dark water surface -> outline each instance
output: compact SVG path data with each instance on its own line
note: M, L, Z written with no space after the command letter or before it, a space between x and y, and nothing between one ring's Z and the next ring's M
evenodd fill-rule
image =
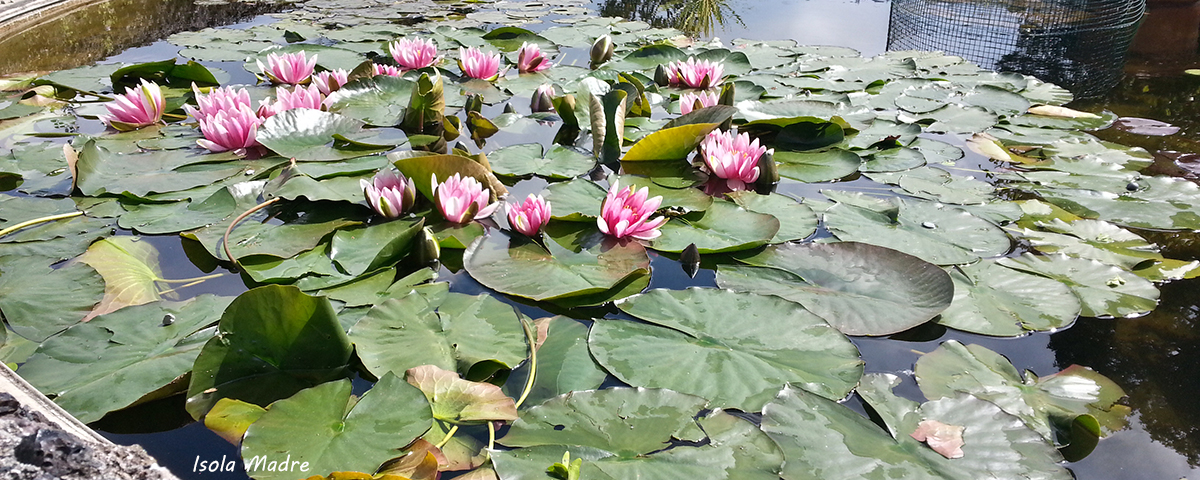
M1038 333L1015 339L997 339L928 326L890 338L854 338L870 371L897 373L905 379L896 392L911 398L921 397L910 375L914 360L949 338L982 345L1008 356L1016 367L1046 376L1072 364L1088 365L1124 387L1134 412L1129 428L1104 440L1090 457L1069 465L1079 479L1122 480L1200 478L1200 334L1200 280L1164 284L1161 305L1152 313L1139 319L1080 319L1071 327L1055 333ZM38 28L0 37L0 73L67 68L95 62L142 62L174 57L173 47L158 40L176 31L197 29L217 23L245 22L241 26L272 22L271 16L255 15L274 7L241 4L196 8L188 0L112 0ZM689 20L693 33L724 39L794 39L802 44L847 46L870 56L886 51L889 7L885 1L789 0L770 2L707 0L722 19L681 18L675 2L612 0L593 3L595 12L643 20L661 26L688 27L677 22ZM1159 152L1155 171L1193 176L1192 161L1200 168L1200 113L1194 98L1200 94L1200 77L1182 74L1184 68L1195 67L1195 37L1190 46L1168 60L1143 43L1149 53L1131 56L1126 78L1107 96L1075 104L1079 109L1109 109L1121 115L1152 118L1177 124L1183 131L1169 137L1150 137L1113 131L1098 132L1097 136ZM245 479L244 472L193 472L196 463L237 459L238 449L187 417L181 395L110 415L93 425L116 443L139 444L183 479ZM213 271L188 260L189 245L176 236L146 237L161 250L166 278L194 277ZM687 277L675 261L651 252L654 270L650 287L716 286L710 263L693 279ZM1165 256L1187 260L1200 258L1197 235L1140 231L1163 248ZM184 297L204 293L235 295L246 289L236 274L183 290ZM487 290L464 273L444 266L439 280L449 280L454 291L473 294ZM791 184L781 186L782 193L819 198L818 189L828 185ZM537 181L522 181L511 189L518 199L545 186ZM254 81L239 65L221 65L239 84ZM838 185L845 189L878 189L879 185L861 178ZM541 310L500 297L534 318L549 315ZM995 168L991 163L967 150L978 168ZM493 146L514 143L496 136Z

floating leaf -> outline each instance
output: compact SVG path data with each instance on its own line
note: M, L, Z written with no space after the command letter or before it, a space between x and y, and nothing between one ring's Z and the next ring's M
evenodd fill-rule
M741 191L728 194L731 200L747 210L753 212L772 215L779 220L780 227L778 231L769 243L779 243L796 240L801 240L815 233L818 223L817 215L809 207L783 194L762 195L749 191Z
M247 429L265 413L266 409L260 406L238 400L222 397L204 417L204 425L211 430L234 445L240 445Z
M284 463L285 458L279 458L280 452L287 452L286 462L305 462L309 472L374 471L380 464L396 455L397 451L427 430L433 416L421 391L393 375L386 375L355 403L350 403L352 386L349 380L333 381L300 391L291 397L272 403L267 410L246 432L241 451L246 470L256 479L279 480L296 478L298 463L290 464L287 469L271 468L271 462Z
M1029 372L1024 379L1006 358L980 345L965 345L952 340L944 342L938 349L922 356L916 363L915 374L922 392L930 399L954 397L960 393L966 393L991 402L1010 414L1020 418L1032 429L1041 434L1047 441L1057 443L1054 434L1054 423L1060 419L1070 419L1087 414L1094 416L1104 428L1104 435L1124 428L1131 408L1115 403L1125 396L1125 392L1109 379L1085 367L1074 365L1058 373L1038 378Z
M399 124L404 114L404 109L411 97L415 82L401 78L384 75L359 79L351 82L330 94L326 101L330 112L357 119L371 125L382 126L393 126Z
M600 217L602 204L605 198L607 190L592 181L580 178L566 182L554 183L547 187L545 199L553 205L552 213L553 219L578 222L594 222L596 217Z
M780 229L780 221L771 215L755 213L742 208L731 202L722 200L713 202L704 212L684 217L674 217L661 227L661 236L652 241L651 248L661 251L672 252L679 252L691 245L695 245L700 253L715 253L737 251L758 247L769 242Z
M159 252L151 243L142 241L135 237L112 237L94 242L78 260L92 267L105 279L105 296L85 320L130 306L150 303L161 299L160 283L162 279L158 259Z
M57 262L56 258L29 256L0 256L0 310L13 331L25 338L39 342L64 329L81 321L102 298L104 290L104 279L90 267L77 264L71 264L53 270L50 265ZM51 303L46 299L55 299Z
M1080 303L1069 287L1055 280L998 266L994 261L985 260L978 263L948 270L955 284L955 295L951 305L941 315L939 323L954 328L980 334L1000 336L1019 336L1031 331L1043 331L1063 328L1074 322L1081 309Z
M621 310L651 324L616 320L601 321L593 325L589 343L590 350L598 362L624 382L637 386L669 389L710 399L714 405L756 412L773 397L780 383L795 382L831 399L842 399L857 382L864 367L857 350L844 335L830 327L824 320L785 300L725 290L694 288L680 291L655 290L623 300L617 304ZM643 367L665 357L693 374L686 375L668 365L650 369Z
M813 153L805 153L782 151L777 151L774 155L780 175L797 181L812 183L831 181L843 178L857 172L862 162L862 158L851 152L840 149L833 149L828 151Z
M505 395L498 386L488 383L474 382L462 379L457 373L442 369L434 365L426 365L410 368L406 373L406 381L421 390L430 403L434 419L457 424L462 423L475 423L491 421L510 421L518 419L514 399Z
M304 295L298 288L290 286L265 286L253 289L240 295L230 304L221 317L216 336L207 342L196 359L188 392L187 410L195 418L200 418L221 398L232 398L263 406L314 385L346 375L352 348L327 298Z
M355 276L395 264L412 250L412 242L424 225L424 218L416 220L395 220L376 225L339 230L333 236L331 243L330 258L347 274Z
M622 162L655 161L684 161L697 149L707 135L719 126L719 123L697 123L665 128L646 136L632 146L621 159Z
M1153 310L1157 304L1159 292L1152 283L1125 270L1091 260L1068 257L1060 254L1036 256L1027 253L1019 257L1000 259L999 263L1004 266L1049 277L1069 286L1083 303L1080 315L1091 317L1103 316L1124 317L1136 317Z
M520 144L503 147L489 154L489 160L495 173L499 175L517 176L536 175L552 179L567 179L586 174L595 167L596 161L592 155L575 148L556 145L546 152L540 144Z
M490 169L470 158L457 155L425 155L406 158L401 158L389 156L398 170L408 178L413 179L416 188L429 199L433 200L433 186L431 182L432 177L436 176L438 182L444 182L456 173L464 177L473 177L489 191L489 202L493 202L508 193L507 189L492 173Z
M259 128L257 138L260 143L283 157L292 157L304 161L326 161L341 160L386 151L392 146L376 148L339 148L334 143L334 135L346 136L359 132L364 125L362 121L333 113L301 108L284 111L267 119Z
M545 339L538 347L537 369L533 385L524 405L534 405L550 398L573 391L591 390L600 387L608 375L593 359L588 349L589 325L567 317L557 317L539 319L535 321L540 331L545 330ZM510 395L520 396L525 386L529 371L529 364L526 363L513 371L505 386Z
M796 302L830 322L835 328L849 335L885 335L902 331L926 322L950 306L954 291L953 283L945 271L915 257L882 247L852 242L825 244L786 244L767 247L763 252L743 260L757 267L723 266L718 269L716 280L720 287L781 297Z
M145 396L150 400L177 393L185 388L182 384L175 387L170 386L188 373L203 344L212 336L212 330L204 329L219 318L219 313L231 299L204 295L182 302L165 302L128 308L121 311L100 316L87 323L78 324L45 341L20 369L22 377L43 392L53 397L56 403L84 422L96 421L109 412L130 406ZM170 324L165 324L164 317L174 318Z

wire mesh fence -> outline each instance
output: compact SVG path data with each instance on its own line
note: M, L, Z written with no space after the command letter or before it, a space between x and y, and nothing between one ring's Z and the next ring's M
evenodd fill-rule
M892 0L887 50L938 50L965 58L985 68L1029 74L1071 90L1077 98L1100 95L1117 83L1121 77L1126 54L1145 9L1145 0Z

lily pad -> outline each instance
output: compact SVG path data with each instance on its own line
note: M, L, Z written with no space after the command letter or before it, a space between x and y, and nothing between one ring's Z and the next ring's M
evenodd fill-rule
M0 256L0 311L14 332L25 338L39 343L54 334L81 321L102 298L104 290L103 278L91 267L76 263L54 269L49 266L59 260L53 257L19 256ZM70 289L64 289L64 285L69 285Z
M1116 403L1126 394L1119 386L1107 378L1085 367L1073 365L1058 373L1040 378L1028 371L1024 378L1006 358L980 345L965 345L951 339L945 342L937 349L923 356L916 362L915 373L922 392L930 399L946 398L966 393L991 402L1010 414L1019 417L1032 429L1038 432L1049 442L1055 442L1054 424L1061 419L1071 420L1080 415L1093 415L1104 428L1103 435L1125 428L1130 408Z
M98 317L87 323L78 324L44 342L20 369L21 376L45 394L52 396L57 404L84 422L96 421L109 412L129 406L144 397L163 397L183 390L185 386L170 387L188 373L203 344L212 336L213 330L204 328L216 321L231 298L203 295L184 302L163 302L130 308ZM166 316L174 320L168 324L163 320Z
M601 213L602 203L606 195L606 189L589 180L580 178L565 182L551 184L547 189L545 199L553 204L552 219L579 222L593 222Z
M546 152L540 144L520 144L504 147L493 151L488 158L496 175L517 176L535 175L552 179L567 179L583 175L591 171L596 165L595 159L591 154L572 147L556 145Z
M813 212L811 208L785 195L780 194L762 195L749 191L741 191L728 194L729 198L748 211L771 215L779 221L780 226L778 231L769 243L782 243L787 241L802 240L815 233L818 225L817 215Z
M404 114L404 108L411 98L414 82L402 78L383 75L359 79L343 86L329 95L326 102L331 112L360 120L370 125L383 126L393 126L399 124Z
M535 405L553 397L573 391L593 390L599 388L609 374L594 361L588 349L589 325L567 317L558 316L535 320L539 332L544 332L544 339L537 347L537 369L533 384L523 405ZM505 385L506 390L513 396L519 397L524 390L529 371L529 364L525 363L513 371Z
M385 151L392 147L367 148L351 145L347 148L339 148L335 143L335 135L347 136L359 132L364 125L362 121L349 117L313 109L302 108L285 111L269 118L259 127L257 139L260 143L283 157L292 157L304 161L330 161L347 159Z
M1068 257L1061 254L1037 256L1028 253L1018 257L1000 259L999 263L1004 266L1048 277L1065 284L1072 289L1082 302L1081 315L1091 317L1107 316L1118 317L1136 317L1153 310L1158 303L1159 291L1152 283L1125 270L1092 260Z
M832 149L822 152L799 152L779 151L775 152L774 157L780 175L801 182L814 183L831 181L843 178L857 172L862 162L862 158L851 152L840 149Z
M948 308L955 292L950 276L939 268L915 257L882 247L853 242L840 242L825 244L786 244L768 247L761 253L743 260L755 267L720 266L715 280L720 287L766 295L774 295L796 302L830 322L835 328L849 335L886 335L902 331L924 323Z
M332 236L330 256L346 274L356 276L395 264L412 250L412 242L424 225L424 218L416 220L395 220L376 225L339 230Z
M161 291L167 289L162 283L161 273L158 263L158 250L150 242L143 242L134 237L111 237L93 243L84 254L78 257L78 261L88 264L105 279L105 296L86 319L99 315L115 311L127 306L140 305L161 300Z
M406 373L406 380L424 393L432 409L434 419L455 424L478 423L493 421L512 421L518 418L514 399L505 395L498 386L488 383L474 382L462 379L457 373L442 369L434 365L426 365L410 368Z
M951 306L942 313L939 323L957 329L986 335L1003 336L1019 336L1031 331L1043 331L1064 328L1074 322L1081 309L1080 303L1069 287L1055 280L998 266L994 261L984 260L978 263L949 270L950 275L955 284L955 294Z
M1021 235L1039 251L1045 253L1060 253L1074 257L1090 259L1132 270L1135 266L1149 259L1161 259L1156 246L1148 242L1139 235L1104 221L1087 219L1079 219L1069 223L1056 218L1045 222L1039 222L1038 227L1049 231L1024 230Z
M427 430L432 418L431 411L421 391L393 375L386 375L353 404L351 380L341 380L325 383L299 392L293 396L271 404L263 415L248 428L242 446L242 459L250 475L261 480L291 480L299 473L303 476L313 472L374 471L385 461L396 456L398 451ZM280 452L287 452L288 469L277 468L286 460L279 457ZM302 472L296 468L302 464L289 462L301 462L309 469Z
M857 349L846 337L823 320L793 303L782 299L724 290L691 288L684 290L655 290L617 302L621 310L650 324L608 319L592 326L588 347L597 361L621 380L635 386L670 389L711 399L712 404L744 411L757 411L772 398L781 383L794 382L830 399L842 399L857 383L863 368ZM672 358L671 364L661 364L661 358Z
M649 274L649 259L644 248L638 242L629 242L623 245L613 242L604 242L588 245L577 252L561 246L551 238L543 246L523 237L511 237L503 231L494 230L475 242L465 251L463 260L466 270L476 281L499 292L542 301L550 301L606 292L630 278Z
M195 362L188 392L187 410L195 418L201 418L219 398L232 398L263 406L320 383L347 375L352 348L327 298L304 295L296 286L272 286L257 287L240 295L226 309L221 318L216 335L205 344Z
M661 227L661 236L652 241L651 248L661 251L672 252L679 252L694 244L701 254L739 251L757 247L768 243L780 229L781 222L773 216L749 211L732 202L720 200L712 203L704 212L686 216L673 217Z

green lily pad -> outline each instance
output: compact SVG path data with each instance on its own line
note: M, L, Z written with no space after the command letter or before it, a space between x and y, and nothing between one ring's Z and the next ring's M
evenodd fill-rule
M556 145L548 151L544 151L542 145L534 143L507 146L493 151L488 157L494 171L497 175L514 176L536 175L552 179L567 179L583 175L591 171L596 165L595 159L590 153L571 147Z
M782 390L773 402L764 407L762 429L779 445L785 456L785 466L781 476L787 480L818 478L836 480L861 480L884 477L931 479L954 478L1036 478L1050 480L1069 480L1074 476L1058 463L1062 457L1035 432L991 403L967 395L929 402L919 406L914 402L894 397L887 389L864 389L862 393L888 422L887 431L845 406L789 385ZM910 435L922 420L932 420L964 427L962 457L953 459L946 458ZM873 386L878 373L864 378L864 386ZM894 377L885 377L884 384L898 382Z
M478 423L493 421L512 421L518 418L514 399L505 395L498 386L488 383L474 382L462 379L457 373L442 369L434 365L425 365L407 369L406 380L424 393L432 409L434 419L455 424Z
M75 165L77 188L87 196L128 193L142 198L150 193L174 192L211 184L220 180L244 174L247 170L256 170L251 166L240 162L214 163L235 158L228 154L203 155L193 150L183 154L172 151L157 151L129 154L113 153L90 140L80 151L78 161ZM206 162L215 162L196 166L189 169L185 167Z
M555 183L548 186L544 198L553 205L552 219L579 222L594 222L596 217L600 217L602 204L607 192L603 187L589 180L580 178L565 182Z
M860 194L843 193L834 197L839 203L824 212L825 227L841 240L864 242L895 249L916 256L932 263L944 265L970 263L980 258L1001 255L1008 252L1011 246L1009 238L1005 232L993 224L954 207L932 202L892 198L879 203L888 205L888 209L880 211L878 206L858 206ZM822 192L829 196L836 192Z
M535 320L536 328L545 338L537 348L537 369L533 384L523 405L535 405L553 397L570 392L598 389L609 374L595 363L588 349L589 325L567 317L557 316ZM519 397L523 393L529 372L529 364L525 363L513 371L504 387L511 396Z
M925 156L914 149L905 147L896 147L872 152L866 151L859 154L865 154L859 170L863 172L892 172L913 169L925 165Z
M1085 414L1094 416L1104 428L1103 435L1125 428L1130 408L1116 403L1126 394L1119 386L1107 378L1085 367L1073 365L1060 372L1040 378L1029 372L1023 377L1006 358L979 345L965 345L951 340L945 342L937 349L923 356L916 362L915 373L922 393L932 399L952 397L960 393L966 393L991 402L1010 414L1020 418L1032 429L1038 432L1049 442L1057 443L1054 434L1054 423L1060 418L1071 419Z
M649 271L649 259L644 248L637 242L618 243L604 242L586 246L577 252L565 248L552 239L547 240L543 246L520 236L512 236L502 231L494 231L475 241L464 253L463 262L467 271L476 281L499 292L540 301L550 301L606 292L632 277L647 275Z
M780 175L797 181L810 183L825 182L840 179L857 172L862 162L862 158L851 152L840 149L833 149L822 152L799 152L779 151L775 152L774 157Z
M622 189L630 187L635 191L644 188L648 188L648 198L663 196L662 205L663 209L668 206L685 211L702 211L708 209L714 201L712 197L695 188L669 188L655 183L652 178L633 175L622 175L615 177Z
M135 237L111 237L94 243L77 260L93 267L105 280L105 296L88 317L112 312L128 306L140 305L161 300L161 291L166 290L159 266L158 258L159 252L154 246Z
M385 76L366 77L350 82L329 95L326 102L331 112L362 121L369 125L382 126L393 126L398 124L403 117L405 107L411 98L414 82L402 78Z
M1037 256L1028 253L1018 257L1000 259L999 263L1004 266L1048 277L1065 284L1072 289L1082 302L1081 315L1091 317L1107 316L1118 317L1136 317L1153 310L1158 303L1159 291L1152 283L1125 270L1092 260L1068 257L1061 254Z
M53 257L11 256L0 257L0 311L13 331L25 338L39 343L54 334L81 321L102 298L104 290L103 278L93 269L80 263L70 263L60 268L49 268L59 260ZM71 289L64 289L63 285L70 285Z
M209 429L234 445L240 445L247 429L265 413L266 409L257 405L228 398L223 398L218 401L204 418L204 425Z
M863 368L857 349L846 337L817 316L786 300L725 290L693 288L679 291L655 290L617 302L621 310L651 324L614 320L601 321L593 325L588 347L598 362L624 382L640 387L665 388L711 399L712 404L744 411L757 411L772 398L780 384L793 381L831 399L842 399L857 383ZM670 367L644 368L666 357L692 374L685 374Z
M426 198L432 200L434 196L433 191L432 179L435 175L438 182L444 182L456 173L464 177L473 177L485 188L489 190L489 202L493 202L508 193L507 189L492 173L488 168L472 159L458 155L430 155L401 158L395 157L393 153L389 157L400 172L413 180L416 187Z
M188 392L187 411L195 418L200 418L221 398L232 398L263 406L320 383L347 375L352 348L327 298L304 295L297 287L272 285L252 289L238 296L226 309L221 318L216 335L205 344L195 362Z
M783 194L762 195L749 191L740 191L727 194L730 199L745 209L752 212L771 215L778 219L780 225L779 230L769 242L773 244L796 240L802 240L815 233L818 225L818 218L811 208Z
M939 268L915 257L886 248L853 242L841 242L825 244L786 244L768 247L761 253L742 261L755 266L720 266L715 279L720 287L766 295L774 295L799 303L847 335L886 335L902 331L924 323L945 310L951 303L954 291L953 283L947 274Z
M1081 309L1080 303L1069 287L1055 280L998 266L994 261L984 260L978 263L949 270L950 275L955 284L955 295L951 305L941 315L939 323L957 329L986 335L1003 336L1019 336L1031 331L1043 331L1064 328L1074 322Z
M331 243L330 257L347 274L355 276L397 263L401 259L412 249L412 242L424 225L424 218L415 220L395 220L367 227L355 227L337 231L333 236Z
M239 225L230 233L228 247L232 255L238 259L253 255L269 255L281 258L287 258L311 249L321 242L327 235L340 228L362 223L342 218L334 218L327 212L322 212L303 219L314 223L292 222L280 225L254 222L254 216ZM217 224L180 235L200 242L214 259L227 260L222 243L227 225Z
M779 230L781 222L771 215L751 212L732 202L721 200L712 203L704 212L684 217L673 217L660 228L662 235L651 242L651 248L661 251L672 252L679 252L691 245L695 245L701 254L738 251L758 247L771 241Z
M241 449L242 459L250 476L262 480L282 480L317 472L358 471L374 471L385 461L396 456L398 451L427 430L433 417L421 391L393 375L386 375L355 403L351 403L352 384L349 380L333 381L300 391L293 396L271 404L263 415L248 428ZM285 470L277 467L285 461L292 462ZM309 469L302 471L297 468L302 464ZM275 469L271 469L272 462L278 462Z
M346 136L359 132L364 125L362 121L350 117L318 110L301 108L285 111L269 118L259 127L257 139L260 143L283 157L292 157L302 161L328 161L341 160L386 151L392 146L374 148L358 147L351 145L352 148L338 148L334 141L334 135Z
M380 377L389 372L398 373L423 365L434 365L446 370L457 371L465 375L478 363L488 361L502 364L506 368L511 368L524 359L528 349L521 325L522 315L493 297L484 295L472 296L451 292L441 300L420 295L402 295L379 303L349 331L349 338L354 342L360 360L371 374Z
M227 220L239 213L253 207L261 190L261 182L246 182L222 188L200 202L184 201L162 204L156 203L123 205L127 213L121 216L118 225L145 234L154 234L175 233L200 228Z
M134 307L98 317L87 323L78 324L44 342L20 369L23 377L42 392L52 396L57 404L84 422L97 421L108 412L130 406L143 397L166 396L183 390L183 384L173 389L169 386L188 373L203 344L212 336L212 329L204 329L219 318L219 313L231 298L203 295L184 302L166 302ZM168 316L174 319L169 325L161 320Z
M678 126L671 126L647 135L631 147L621 159L622 162L654 161L684 161L697 149L707 135L718 127L721 123L695 123Z
M1048 231L1025 230L1021 235L1039 251L1045 253L1061 253L1073 257L1096 260L1102 263L1118 266L1129 269L1149 259L1161 259L1156 246L1148 242L1139 235L1107 222L1097 220L1081 219L1068 223L1058 219L1052 219L1046 222L1038 222L1037 226Z

